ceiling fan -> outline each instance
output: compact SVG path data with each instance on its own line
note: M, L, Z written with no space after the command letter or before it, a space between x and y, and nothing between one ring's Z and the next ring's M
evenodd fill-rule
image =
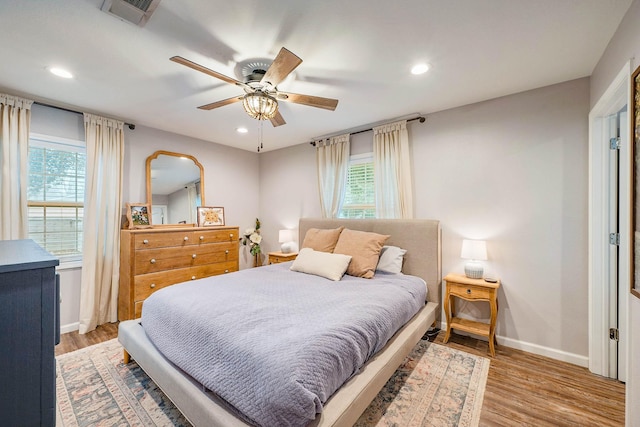
M339 100L315 96L284 92L277 89L277 85L285 79L303 60L283 47L267 69L254 69L246 78L245 82L240 81L217 72L179 56L170 57L170 60L219 79L223 81L244 88L244 94L197 107L200 109L209 110L238 102L242 102L245 111L252 117L259 120L265 120L269 119L274 127L287 124L278 109L278 101L285 101L324 109L334 111L337 106Z

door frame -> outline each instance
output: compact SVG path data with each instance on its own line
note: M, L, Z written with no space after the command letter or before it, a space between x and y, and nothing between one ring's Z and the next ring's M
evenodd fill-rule
M589 113L589 240L588 256L589 270L589 371L607 377L612 377L611 369L609 333L611 309L610 293L607 285L609 276L609 233L608 208L609 150L607 117L618 112L629 105L631 65L628 61ZM619 268L618 281L619 296L618 303L618 319L619 339L618 358L621 362L617 367L618 375L626 376L628 360L627 354L628 332L628 290L630 286L631 186L631 161L629 144L623 144L620 149L619 176L619 228L620 238L618 268ZM626 140L630 142L628 126L620 129L621 134L627 132ZM627 107L627 124L629 112Z

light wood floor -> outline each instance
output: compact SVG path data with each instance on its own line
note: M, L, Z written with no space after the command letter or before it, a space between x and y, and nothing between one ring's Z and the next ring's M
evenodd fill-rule
M625 387L623 383L592 374L585 368L499 345L496 349L496 356L492 358L484 398L480 422L480 426L525 426L546 427L576 426L585 427L624 426L624 411ZM61 343L55 348L58 355L117 337L117 324L107 324L98 327L96 331L83 335L75 332L61 335ZM450 342L444 345L479 355L488 357L488 343L484 341L453 334ZM435 341L442 344L444 333L440 332Z

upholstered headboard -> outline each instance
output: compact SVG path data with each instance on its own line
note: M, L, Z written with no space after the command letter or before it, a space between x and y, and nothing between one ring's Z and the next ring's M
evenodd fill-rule
M327 219L301 218L299 222L299 244L302 245L307 230L311 228L328 229L342 226L354 230L373 232L390 236L385 244L400 247L407 250L402 272L423 278L427 282L428 291L427 300L440 305L442 300L441 247L441 230L438 220L410 219Z

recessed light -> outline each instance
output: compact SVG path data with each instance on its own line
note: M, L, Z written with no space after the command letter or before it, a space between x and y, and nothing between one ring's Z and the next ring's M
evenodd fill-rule
M424 63L420 63L412 67L411 72L412 74L417 75L423 74L427 72L430 68L429 64Z
M248 132L248 129L244 127L238 127L237 129L236 127L236 131L239 133L242 133L243 134Z
M64 69L57 67L52 67L48 69L51 73L59 77L66 78L68 79L73 78L73 75L68 71Z

